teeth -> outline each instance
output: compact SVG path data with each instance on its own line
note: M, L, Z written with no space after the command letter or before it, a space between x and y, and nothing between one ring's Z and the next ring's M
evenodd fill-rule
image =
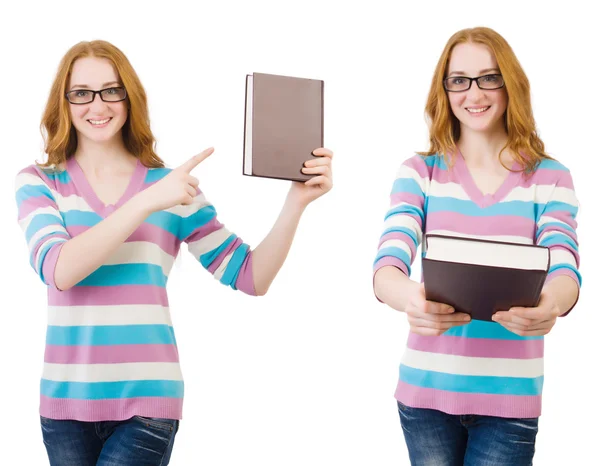
M481 113L489 109L490 108L489 106L487 107L476 109L467 108L467 112L468 111L471 113Z
M88 120L91 124L96 125L101 125L106 123L111 120L109 119L111 118L106 118L108 119L100 120Z

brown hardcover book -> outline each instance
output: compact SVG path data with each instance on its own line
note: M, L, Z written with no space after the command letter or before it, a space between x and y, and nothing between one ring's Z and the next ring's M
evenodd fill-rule
M425 238L425 255L422 261L422 270L426 299L451 305L457 311L470 314L472 319L490 321L493 314L498 311L505 311L513 307L536 307L549 269L550 257L549 249L542 246L430 234Z
M258 73L246 76L246 95L244 133L244 150L243 175L299 181L303 182L315 175L305 175L301 170L305 161L314 158L312 151L323 146L324 137L323 120L323 105L324 82L320 80Z

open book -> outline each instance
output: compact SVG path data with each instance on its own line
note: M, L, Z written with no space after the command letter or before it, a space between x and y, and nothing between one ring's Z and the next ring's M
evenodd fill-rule
M425 239L425 254L422 261L422 270L426 299L451 305L458 311L470 314L473 319L490 321L493 314L498 311L505 311L513 307L534 307L538 304L541 291L549 269L550 259L549 249L543 246L431 234L426 234Z
M315 175L306 175L301 171L304 162L313 158L312 151L323 146L324 137L323 122L323 99L324 81L318 80L258 73L246 76L246 96L244 130L244 152L243 175L302 181L306 181Z

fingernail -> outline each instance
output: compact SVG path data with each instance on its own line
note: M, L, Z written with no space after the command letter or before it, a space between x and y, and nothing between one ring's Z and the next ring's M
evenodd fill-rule
M468 321L471 320L470 316L466 315L468 316L464 316L463 319L464 321Z

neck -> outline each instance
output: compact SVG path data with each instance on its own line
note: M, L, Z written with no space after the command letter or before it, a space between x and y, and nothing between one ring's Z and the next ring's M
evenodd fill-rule
M466 161L473 165L497 165L501 160L506 164L511 165L513 159L508 150L505 150L499 159L500 152L508 140L508 136L503 126L498 127L485 132L477 131L472 130L463 126L461 128L461 136L457 143L458 147Z
M112 173L123 170L124 166L128 169L135 163L136 159L126 149L120 134L118 134L109 141L97 142L78 135L78 144L74 156L78 163L88 171L97 174L108 173Z

